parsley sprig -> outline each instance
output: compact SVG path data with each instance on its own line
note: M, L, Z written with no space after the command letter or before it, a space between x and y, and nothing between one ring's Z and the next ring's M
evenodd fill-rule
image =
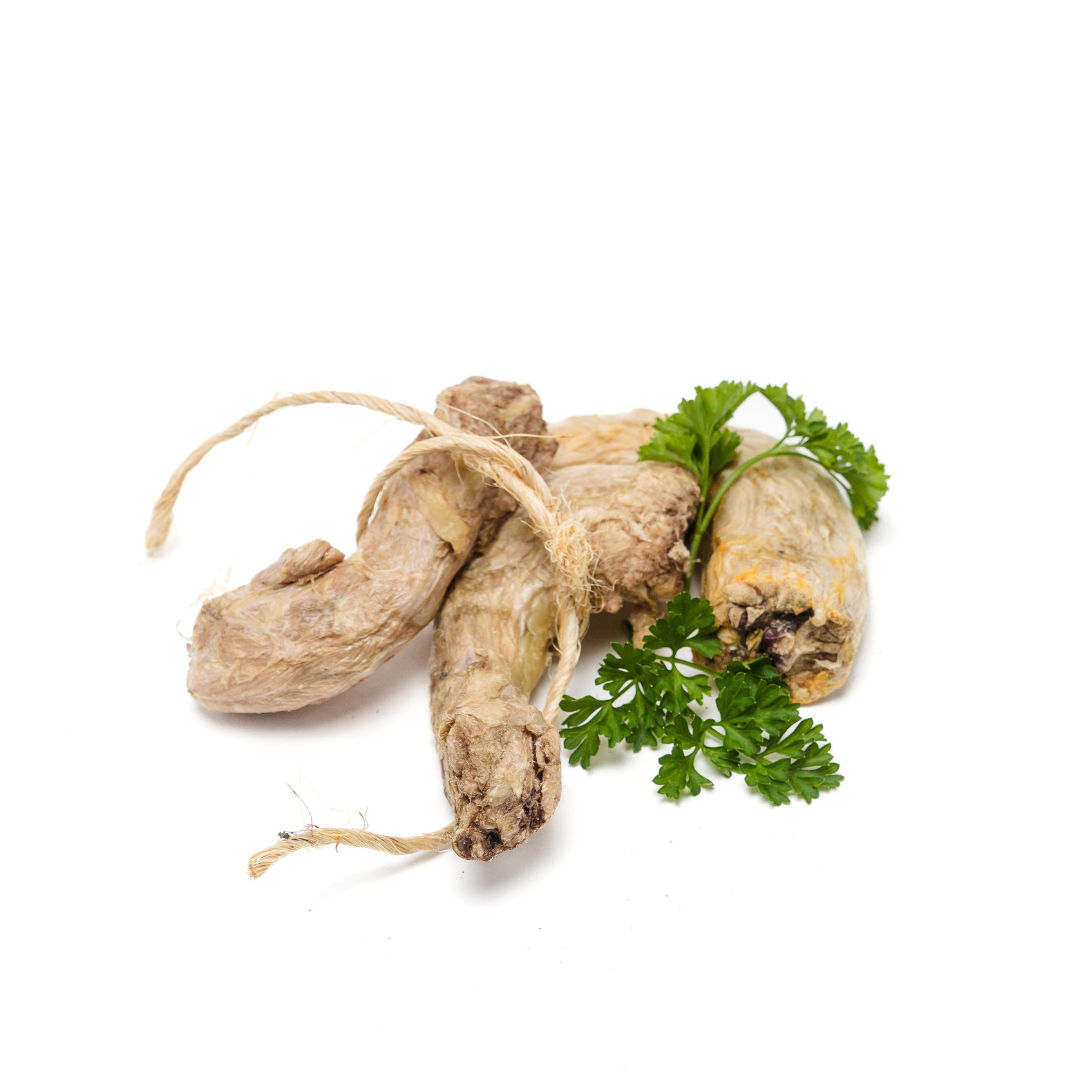
M802 398L791 397L786 384L761 386L751 383L723 382L712 388L697 387L695 397L681 401L676 412L656 423L652 440L639 451L639 459L673 462L691 470L699 484L701 497L690 544L691 569L694 565L707 530L725 495L742 474L759 462L773 456L796 456L813 460L825 467L847 493L853 514L862 529L868 529L877 519L877 506L886 491L888 477L872 446L866 448L844 423L832 428L819 408L808 412ZM713 480L735 457L741 438L726 427L738 406L757 391L776 407L786 423L785 433L773 446L737 465L709 501L709 491Z
M561 731L572 763L587 769L605 739L611 748L623 742L634 748L669 746L654 780L663 795L677 800L685 791L694 796L713 783L696 768L702 758L725 778L740 772L748 785L776 805L788 803L793 794L808 802L843 781L820 726L801 716L782 678L766 658L729 663L722 672L679 655L687 651L709 661L722 650L710 603L690 596L690 575L683 591L670 602L667 617L656 621L641 648L617 642L601 664L596 682L608 696L564 697L560 705L568 714ZM859 527L867 530L877 518L877 506L887 489L888 477L872 446L866 448L844 423L831 428L821 410L808 411L802 399L790 396L787 386L724 382L710 388L697 387L694 398L681 401L675 413L656 422L652 440L639 450L639 459L671 462L689 469L698 483L701 497L690 541L691 574L707 529L729 489L748 469L771 456L799 456L823 465L846 492ZM785 422L785 433L773 446L735 466L709 499L713 480L735 459L741 438L727 427L736 409L754 393L760 393L778 409ZM716 705L717 717L707 715L708 699Z
M793 794L809 803L823 790L836 787L842 780L820 726L801 716L781 677L765 658L729 664L722 673L678 655L688 649L710 659L722 649L710 603L682 592L670 602L667 617L656 621L642 648L616 643L600 667L597 682L609 696L564 697L561 707L569 713L563 728L564 743L571 750L570 763L588 768L604 739L610 748L624 741L637 752L644 746L670 746L653 781L665 796L678 800L685 792L695 796L713 783L696 768L701 757L725 778L740 772L748 785L776 805L788 803ZM698 710L713 698L719 715L712 717Z

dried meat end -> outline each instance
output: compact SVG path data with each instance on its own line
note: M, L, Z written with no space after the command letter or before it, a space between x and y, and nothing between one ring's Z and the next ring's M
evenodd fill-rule
M550 818L558 803L561 792L558 734L513 685L508 672L499 662L483 657L465 671L450 677L453 686L441 688L443 702L452 702L458 694L466 698L441 711L439 737L444 750L444 774L448 796L455 812L456 826L453 848L461 858L486 861L526 840Z
M713 605L724 650L714 661L721 668L735 660L746 661L766 655L787 681L794 701L809 703L838 688L846 678L846 668L857 644L857 625L848 615L832 610L816 612L808 603L808 597L784 588L772 590L767 584L757 587L741 582L729 582Z
M466 566L447 595L436 630L432 669L432 716L444 769L445 788L457 822L453 846L459 857L485 861L523 842L548 820L556 808L561 790L559 733L527 699L542 672L555 629L554 576L543 543L519 512L505 523L488 551ZM688 553L681 540L696 509L697 487L689 473L676 466L652 462L575 466L552 471L551 488L584 526L595 555L595 603L615 612L626 602L634 606L635 635L642 636L665 601L679 589L688 565Z

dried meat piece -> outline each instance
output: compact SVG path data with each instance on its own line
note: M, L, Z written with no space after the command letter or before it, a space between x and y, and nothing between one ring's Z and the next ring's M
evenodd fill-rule
M823 467L800 456L773 456L751 467L731 486L712 523L713 551L704 573L703 592L713 606L725 650L717 659L721 664L768 655L787 681L793 700L808 704L839 688L846 681L863 632L867 609L867 573L863 536L841 490ZM776 440L754 431L737 430L743 439L736 458L714 483L719 486L734 466L770 447Z
M563 468L578 464L633 464L638 462L638 450L652 438L653 425L661 414L649 409L636 409L626 413L609 415L584 415L571 417L549 425L548 432L557 440L558 448L552 468Z
M399 650L434 617L448 585L477 545L487 543L515 504L512 497L460 463L455 454L440 451L411 461L390 480L355 553L346 557L321 540L288 551L245 586L206 602L197 618L189 651L188 689L203 707L224 712L278 712L324 701L361 681ZM545 435L541 404L532 387L475 377L440 393L436 415L453 426L481 435L510 434L509 444L542 471L549 463L556 447Z
M552 816L561 792L560 743L557 728L528 699L548 663L557 619L552 565L543 544L520 511L506 521L488 551L469 562L449 592L438 619L431 672L432 720L444 769L444 786L456 818L454 849L462 858L486 861L524 841ZM615 612L626 602L635 606L642 624L649 625L663 602L680 589L690 558L682 539L698 505L698 487L688 471L665 463L585 464L580 443L572 466L552 470L548 484L584 525L596 558L593 591L596 607ZM605 426L608 437L592 444L604 455L617 441L617 422ZM649 433L638 423L623 432L623 441L647 441Z

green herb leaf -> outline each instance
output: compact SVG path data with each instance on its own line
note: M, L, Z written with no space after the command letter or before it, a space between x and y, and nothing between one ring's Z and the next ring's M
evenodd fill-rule
M725 428L735 410L758 388L752 383L723 382L714 387L707 388L697 387L695 397L681 401L676 412L656 422L652 440L639 450L639 459L673 462L689 469L697 479L704 495L712 478L732 459L739 444L739 436Z
M852 511L861 528L868 529L877 519L877 506L888 489L888 476L878 459L874 447L865 448L860 440L844 424L828 429L822 416L821 421L811 421L804 425L806 436L803 444L832 473L840 479L848 493Z
M842 781L820 726L801 716L781 676L767 658L730 663L723 672L706 671L677 654L690 648L710 656L717 629L710 604L683 593L673 599L666 618L658 619L645 639L646 649L617 643L602 664L596 682L609 692L609 698L564 696L562 706L568 713L561 732L572 763L588 767L606 739L609 749L624 741L637 752L644 746L668 745L654 781L663 795L676 800L685 793L694 796L713 784L696 767L699 754L722 776L742 773L748 786L776 805L788 803L792 794L809 801ZM719 716L713 718L695 710L714 697Z
M660 792L670 798L678 800L684 790L695 796L705 787L713 787L712 782L694 769L694 755L686 756L681 748L675 747L672 752L660 758L660 770L653 782L659 786Z
M579 764L587 770L592 759L599 751L601 738L606 738L611 748L624 737L624 726L619 712L611 699L599 699L588 695L577 699L563 698L562 708L569 713L564 723L562 734L566 747L571 750L570 765Z
M655 654L646 649L640 649L626 643L613 643L612 648L613 652L606 655L599 668L596 683L609 692L613 697L617 697L630 686L650 685L662 671Z
M877 507L888 488L888 477L872 445L868 450L844 423L831 429L822 411L815 409L808 416L802 398L792 398L785 386L765 386L760 391L780 412L789 428L783 446L804 448L816 457L818 461L838 479L849 495L852 511L861 528L868 529L877 519Z
M675 596L669 604L666 618L658 619L644 638L644 647L650 651L668 647L674 655L683 648L692 647L704 656L712 657L723 648L717 638L714 614L711 604L703 598L692 598L689 593L684 592Z
M780 386L770 385L760 388L760 393L770 401L780 412L784 419L789 431L794 431L797 425L805 420L806 413L805 406L801 397L796 398L789 395L787 383Z

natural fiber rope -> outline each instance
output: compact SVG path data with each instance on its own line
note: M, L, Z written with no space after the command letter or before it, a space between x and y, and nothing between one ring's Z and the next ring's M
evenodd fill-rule
M248 872L251 877L258 878L275 862L288 853L305 848L332 844L366 848L393 854L407 854L440 849L451 841L455 826L451 824L440 830L408 838L399 838L371 833L366 830L321 828L311 827L253 855L248 861Z
M552 727L558 724L559 706L579 658L582 629L588 612L592 558L583 527L575 518L564 513L548 486L530 462L507 445L503 437L480 436L454 428L431 414L366 394L322 391L273 399L208 440L191 453L171 477L154 507L145 543L151 553L162 546L171 527L172 510L186 476L214 446L242 433L264 416L285 407L317 403L357 404L425 427L434 437L414 442L378 474L366 496L357 521L357 542L365 532L379 497L388 481L405 465L421 454L456 451L466 466L479 472L515 497L545 545L555 569L557 606L556 646L559 659L542 715ZM372 833L366 829L322 829L313 827L291 835L250 857L248 874L256 879L281 857L305 847L343 844L398 854L435 850L452 840L454 823L442 829L417 836L402 838Z
M457 430L437 418L420 410L366 394L329 391L319 391L305 394L295 394L271 400L204 442L186 458L170 478L154 507L145 538L145 546L152 554L164 544L171 526L172 509L186 476L213 447L240 434L263 417L283 408L316 403L332 403L360 405L424 427L436 434L450 434Z

